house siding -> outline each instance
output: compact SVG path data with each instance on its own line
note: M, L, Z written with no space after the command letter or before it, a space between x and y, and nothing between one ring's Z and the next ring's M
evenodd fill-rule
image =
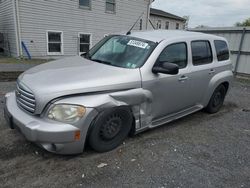
M169 30L175 30L176 28L176 24L179 23L179 29L183 30L184 28L185 23L181 21L169 18L161 17L163 16L150 15L150 19L155 28L157 28L157 24L158 20L161 20L162 29L165 29L166 23L168 20L169 24Z
M78 33L83 33L92 34L92 46L105 36L103 35L117 32L126 31L130 28L142 13L144 11L143 20L143 29L147 28L146 27L148 0L116 0L116 13L105 13L105 0L91 0L91 10L80 8L78 0L20 0L19 3L20 24L21 30L21 38L27 47L32 57L48 57L47 50L46 31L50 30L61 31L63 32L63 36L64 56L78 55ZM138 23L134 29L139 29L139 25ZM50 58L57 58L55 55ZM24 56L26 55L24 51Z
M1 0L0 3L0 34L1 32L4 36L4 42L5 40L3 47L6 55L10 55L16 57L18 56L17 49L16 32L15 27L14 8L14 2L11 0Z

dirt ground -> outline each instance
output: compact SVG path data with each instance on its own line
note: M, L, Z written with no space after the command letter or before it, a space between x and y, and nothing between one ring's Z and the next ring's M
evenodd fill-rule
M0 187L160 187L181 187L185 188L190 187L198 188L203 187L247 188L250 187L250 82L237 80L234 84L232 89L226 99L224 107L219 113L212 115L201 112L193 114L174 122L127 139L123 145L116 149L110 152L101 154L88 149L82 154L75 156L63 156L51 154L28 142L17 131L8 129L3 117L3 97L5 92L13 90L15 86L15 82L4 82L0 83Z

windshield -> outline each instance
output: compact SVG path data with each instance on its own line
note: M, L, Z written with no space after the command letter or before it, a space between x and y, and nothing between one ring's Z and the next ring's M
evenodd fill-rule
M149 41L128 36L110 36L105 38L101 41L94 47L90 50L90 51L86 56L86 58L96 62L110 65L119 67L126 68L134 69L140 67L144 64L146 60L155 48L156 44L155 42Z

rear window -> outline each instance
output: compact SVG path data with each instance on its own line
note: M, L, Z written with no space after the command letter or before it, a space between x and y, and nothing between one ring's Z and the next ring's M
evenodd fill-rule
M211 48L209 41L194 41L191 43L192 53L193 61L193 65L197 66L198 65L202 65L211 63L213 60Z
M215 40L214 42L216 50L217 56L218 61L224 61L229 59L229 50L226 42L224 41L219 40Z

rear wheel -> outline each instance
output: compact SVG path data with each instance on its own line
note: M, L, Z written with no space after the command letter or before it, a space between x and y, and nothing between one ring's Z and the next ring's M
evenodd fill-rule
M221 85L217 87L214 92L209 102L209 103L205 109L207 112L212 114L213 113L217 113L220 109L222 106L223 105L226 93L226 89L224 85Z
M131 129L132 125L133 118L131 113L129 109L125 107L119 107L115 108L106 110L99 114L97 118L91 128L90 133L88 138L89 144L95 151L100 152L104 152L109 151L119 146L124 140L128 135Z

